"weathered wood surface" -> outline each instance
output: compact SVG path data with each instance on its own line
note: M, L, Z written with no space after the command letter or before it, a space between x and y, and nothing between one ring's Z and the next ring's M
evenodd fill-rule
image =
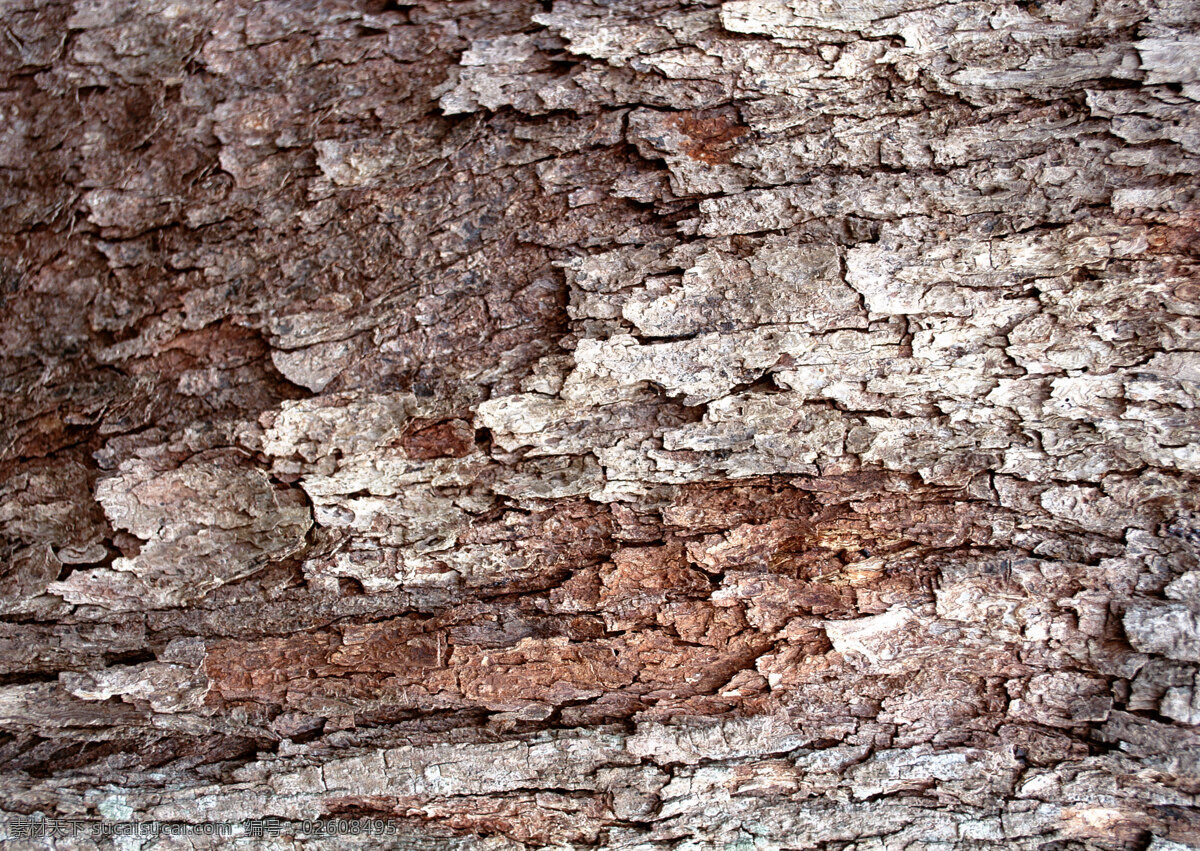
M0 606L0 804L8 814L183 822L363 814L400 819L399 847L1178 849L1200 841L1200 487L1200 6L1193 0L1073 0L1003 3L899 0L227 2L5 0L0 7L0 375Z

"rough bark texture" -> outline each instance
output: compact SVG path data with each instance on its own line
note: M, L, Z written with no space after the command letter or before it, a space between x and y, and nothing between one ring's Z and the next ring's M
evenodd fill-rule
M1200 842L1200 275L1200 6L1193 0L731 0L180 2L164 0L5 1L0 7L0 376L0 674L0 804L8 814L178 822L367 814L398 819L401 847L1174 849Z

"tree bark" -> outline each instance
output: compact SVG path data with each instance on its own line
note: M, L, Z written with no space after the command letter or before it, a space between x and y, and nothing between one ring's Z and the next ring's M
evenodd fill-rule
M13 848L54 843L28 834L29 817L190 825L227 821L264 846L306 845L305 819L390 818L388 838L343 835L329 842L437 848L1178 849L1200 842L1200 488L1200 107L1200 6L1190 0L850 0L258 1L6 0L0 22L0 292L4 398L0 411L0 804ZM200 836L168 841L213 848L229 840ZM242 819L279 819L263 838Z

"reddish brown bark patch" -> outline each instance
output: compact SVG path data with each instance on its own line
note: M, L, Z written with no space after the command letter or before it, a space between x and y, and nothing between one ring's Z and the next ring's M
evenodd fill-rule
M401 447L410 458L424 460L442 457L462 457L470 453L474 447L474 431L471 424L461 419L454 419L433 421L418 418L410 424L401 439Z
M567 794L545 791L504 796L463 796L422 801L415 798L395 798L391 811L418 829L427 830L434 825L452 835L503 836L513 841L538 845L595 844L600 836L596 825L614 817L604 795L584 793ZM327 804L333 809L341 808L350 812L359 812L352 806L362 799L330 799Z
M1179 216L1175 223L1165 226L1152 228L1147 235L1148 246L1151 253L1197 257L1200 256L1200 214L1189 212Z
M684 112L672 119L673 125L693 141L685 146L684 151L690 158L713 165L729 162L737 148L732 144L734 140L748 132L748 128L740 125L730 110L716 112Z

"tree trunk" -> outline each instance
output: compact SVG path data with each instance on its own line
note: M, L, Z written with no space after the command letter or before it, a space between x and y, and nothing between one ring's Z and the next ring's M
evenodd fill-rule
M5 0L0 27L0 291L4 397L0 430L0 728L0 799L9 840L32 836L30 816L104 823L233 824L234 834L285 848L308 841L316 819L345 818L339 843L438 848L1181 848L1200 841L1200 488L1200 106L1200 6L1193 0L843 0L467 0L172 3L166 0Z

